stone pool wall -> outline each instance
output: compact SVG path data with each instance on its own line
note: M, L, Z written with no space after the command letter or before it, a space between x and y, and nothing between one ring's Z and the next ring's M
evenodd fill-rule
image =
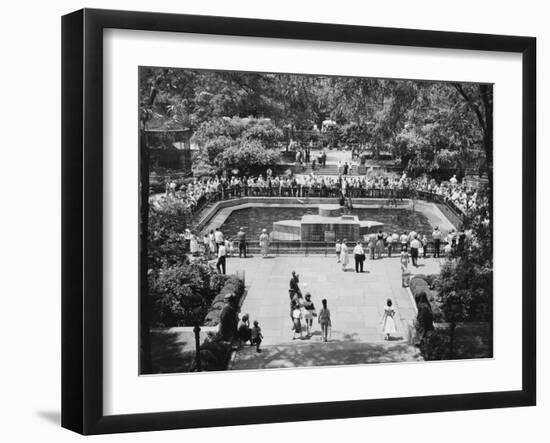
M315 198L301 199L294 197L252 197L244 197L216 202L205 214L203 214L195 226L195 231L200 231L207 227L213 218L221 209L230 208L237 206L243 207L248 204L251 206L255 204L268 205L288 205L288 207L299 207L304 205L315 206L321 204L328 204L339 205L339 200L336 198ZM363 198L357 198L353 200L354 205L362 205L375 208L385 206L387 199ZM410 206L410 199L404 199L396 202L397 208L406 208Z

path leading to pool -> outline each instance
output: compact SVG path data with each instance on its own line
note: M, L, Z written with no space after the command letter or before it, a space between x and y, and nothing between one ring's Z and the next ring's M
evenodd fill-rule
M238 351L231 366L234 370L258 368L308 366L395 361L411 361L419 359L417 349L407 344L408 325L414 321L415 310L408 291L401 287L401 274L398 258L385 258L373 261L366 260L365 274L357 273L350 268L347 273L342 271L334 256L326 257L312 256L306 257L283 256L265 259L258 257L244 259L232 258L228 259L228 273L244 270L248 292L240 313L250 313L251 321L258 320L264 336L263 352L258 355L253 348L245 347ZM321 306L321 300L326 297L331 312L333 328L331 340L328 344L321 342L318 323L314 324L315 335L310 339L292 341L288 288L292 270L299 272L302 292L310 292L318 310ZM384 341L379 327L382 314L387 298L391 298L397 311L396 319L397 331L394 341L388 342ZM419 273L433 273L439 270L439 261L432 259L420 260Z

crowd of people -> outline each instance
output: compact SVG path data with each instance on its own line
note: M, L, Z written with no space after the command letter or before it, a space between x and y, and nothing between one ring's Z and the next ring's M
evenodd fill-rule
M394 254L399 254L404 273L408 269L409 262L415 267L419 266L418 259L430 257L451 259L462 254L471 243L473 233L469 230L458 230L452 229L445 233L437 227L430 233L423 233L411 231L401 233L382 231L365 235L361 240L355 242L351 251L349 244L354 242L349 242L346 238L336 240L335 247L337 262L341 264L343 271L347 271L349 263L353 257L356 272L364 272L364 263L368 257L372 260L377 260L386 255L390 257ZM218 272L222 274L226 273L226 258L238 255L239 258L247 258L247 252L250 245L244 226L240 228L234 236L224 234L220 228L216 228L199 235L186 228L183 237L188 244L188 250L193 257L201 256L207 260L215 259ZM268 231L264 228L256 241L262 258L267 258L270 253L271 238Z
M227 258L236 255L238 250L238 258L247 258L247 250L248 242L246 233L244 227L240 227L239 231L233 236L225 235L220 228L213 229L206 231L201 235L186 229L183 235L183 239L188 246L187 248L193 257L201 256L208 261L215 258L217 271L221 274L226 274L226 262ZM265 227L257 240L261 256L266 259L269 256L271 239Z
M392 176L348 176L343 173L346 165L342 165L342 172L337 176L322 176L318 174L274 176L269 168L264 175L253 176L217 176L202 180L196 179L192 183L178 185L173 181L167 182L165 195L159 196L154 204L160 204L165 200L175 199L192 212L201 206L204 202L252 196L307 198L311 197L342 198L383 198L389 201L406 198L424 198L430 200L436 199L449 205L457 212L465 214L487 203L486 199L482 200L475 188L467 186L465 182L459 183L455 175L448 181L438 182L425 176L412 179L405 174L400 177Z
M381 231L366 236L364 241L357 241L351 253L349 251L347 239L337 240L335 244L336 262L341 264L343 272L347 271L352 255L355 262L355 271L359 273L364 272L364 263L368 255L371 260L381 259L385 253L390 258L394 252L400 254L400 261L405 271L408 267L408 263L412 262L412 266L417 267L419 258L428 258L428 248L431 247L433 258L440 258L443 244L443 256L449 259L461 254L465 249L472 235L470 231L458 230L450 230L446 235L436 226L429 240L427 235L411 231L400 234L396 232L390 233Z
M313 319L316 317L321 330L321 335L320 340L326 342L331 339L332 325L331 313L329 308L327 299L321 299L321 308L317 311L310 292L302 293L299 284L299 275L296 271L292 271L289 286L290 310L290 317L292 322L293 340L300 339L308 339L312 337L313 333ZM391 299L388 299L380 321L380 330L383 335L385 340L389 340L392 334L396 333L396 328L394 317L396 312L392 305Z

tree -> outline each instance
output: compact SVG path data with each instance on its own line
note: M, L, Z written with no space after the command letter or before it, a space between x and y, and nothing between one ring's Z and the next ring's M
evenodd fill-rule
M441 308L447 320L453 323L464 321L477 321L488 322L492 331L493 317L493 267L492 244L492 233L489 222L490 210L487 204L489 188L479 192L477 206L470 210L464 221L464 228L470 230L472 234L461 254L455 259L444 264L437 280L437 285L441 302ZM492 338L489 342L491 356L492 354Z
M211 165L217 173L226 170L237 169L243 173L248 173L256 169L264 168L268 166L274 166L279 160L279 152L276 148L278 140L282 137L282 131L275 126L270 120L262 119L233 117L233 118L221 118L203 122L194 135L192 140L199 146L200 152L198 161L194 167L194 175L201 175L205 164Z

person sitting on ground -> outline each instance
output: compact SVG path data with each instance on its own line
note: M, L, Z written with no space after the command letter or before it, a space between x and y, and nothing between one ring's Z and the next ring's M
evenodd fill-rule
M239 340L239 346L246 343L248 341L250 341L252 346L251 335L251 331L249 319L249 314L244 314L241 319L239 323L237 333Z
M251 345L255 345L256 346L256 350L258 353L261 352L260 346L263 339L263 334L262 336L260 325L259 327L259 322L255 320L253 323L254 326L251 330Z

